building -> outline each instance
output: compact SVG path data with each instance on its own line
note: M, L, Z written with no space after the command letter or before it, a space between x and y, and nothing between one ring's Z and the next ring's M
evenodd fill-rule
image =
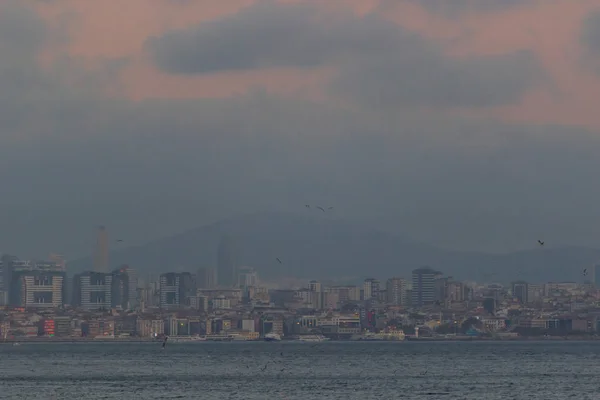
M136 271L127 265L122 265L121 267L112 271L112 282L111 305L113 308L117 308L127 310L135 309L138 304L137 281L137 276Z
M64 267L60 266L53 262L47 261L26 261L14 260L8 264L11 270L10 275L9 296L8 301L9 305L17 307L34 308L58 308L63 306L66 291L65 288L66 275Z
M218 285L222 287L232 287L238 283L238 276L239 258L238 249L234 240L230 235L224 235L221 240L218 247L218 272L217 270Z
M98 226L96 233L96 242L94 250L93 268L94 272L109 273L109 267L108 256L109 252L108 243L108 234L105 226Z
M521 304L525 304L528 303L528 283L523 281L517 281L512 283L511 288L512 286L512 296L518 300Z
M449 281L446 290L447 300L451 302L460 302L464 301L464 283L457 281Z
M164 321L159 319L143 319L139 318L136 322L136 330L137 336L144 337L153 337L164 334L164 330L165 326Z
M386 283L387 303L394 305L406 305L407 301L406 294L406 280L402 278L389 278Z
M102 273L89 271L74 276L73 283L73 305L88 311L99 310L106 310L111 308L112 304L112 282L113 274L109 273Z
M196 296L196 287L195 282L191 274L186 272L181 273L168 273L160 275L160 308L178 308L186 305L186 299L190 297Z
M311 280L308 285L308 290L312 292L322 292L322 288L321 283L315 280Z
M425 305L434 303L436 297L435 284L436 280L443 275L439 272L428 267L422 267L412 271L412 306L417 308Z
M215 309L231 309L231 303L230 299L226 298L227 297L220 295L222 296L218 296L212 300L212 308Z
M596 288L600 288L600 264L597 264L593 266L592 271L592 281L596 287Z
M544 294L544 285L542 284L527 284L527 302L529 303L533 303L542 301Z
M238 272L238 276L237 287L241 288L254 287L260 286L259 285L258 273L252 268L250 267L241 267Z
M71 336L73 330L71 317L54 317L54 332L55 336L62 337L66 337Z
M214 268L202 267L198 269L197 280L197 287L205 289L212 289L216 287L217 283L217 272Z
M378 280L371 278L364 280L363 287L363 299L366 300L377 299L379 295L380 287L380 283Z
M126 268L122 267L122 268L117 269L112 272L111 293L111 307L124 310L129 309L130 293L129 275Z

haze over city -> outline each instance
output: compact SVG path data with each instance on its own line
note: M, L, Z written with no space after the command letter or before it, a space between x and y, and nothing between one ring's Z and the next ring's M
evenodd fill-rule
M3 398L195 398L322 400L462 398L597 399L600 370L600 206L600 156L600 0L0 0L0 385Z
M237 216L264 212L306 213L305 204L336 206L325 218L357 224L446 249L501 253L536 248L538 239L545 239L548 246L576 245L597 248L600 241L597 172L600 166L600 119L595 108L600 90L600 4L592 1L443 1L439 0L373 1L195 1L141 0L89 2L69 1L3 1L0 5L0 178L4 190L0 200L0 251L26 258L45 258L50 251L63 254L70 260L91 256L95 225L108 226L112 250L139 245Z

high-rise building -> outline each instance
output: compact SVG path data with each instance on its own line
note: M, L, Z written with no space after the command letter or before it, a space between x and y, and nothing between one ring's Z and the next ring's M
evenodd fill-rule
M402 278L389 278L386 284L387 300L388 304L397 305L406 305L407 301L406 296L406 280Z
M96 242L94 250L94 261L93 268L94 272L107 273L109 272L108 251L109 253L108 244L108 234L105 226L98 226L96 233Z
M321 283L315 280L311 280L308 285L308 287L309 291L314 292L322 292L322 287Z
M380 287L380 283L378 280L371 278L364 280L363 287L363 299L366 300L377 299L379 295Z
M53 262L39 261L24 261L14 262L11 263L11 277L9 294L9 304L16 307L35 308L56 308L60 307L64 304L65 292L66 274L64 268Z
M600 288L600 264L597 264L593 266L592 271L592 281L596 287L596 288Z
M110 273L86 272L74 276L73 281L73 305L89 311L98 310L106 310L111 308L112 304L112 279L113 275Z
M259 285L258 273L254 269L250 267L241 267L238 271L238 278L237 287L241 288L254 287Z
M124 310L131 309L130 303L131 299L131 292L130 277L126 266L122 266L121 268L117 269L112 272L111 289L111 308L119 308Z
M528 283L524 281L517 281L512 283L512 294L514 298L518 299L520 303L524 304L528 303Z
M181 273L167 273L160 275L160 307L165 309L168 308L178 308L186 305L186 300L187 298L196 296L196 286L193 278L191 274L186 272Z
M214 268L206 267L202 267L198 269L197 280L197 287L204 289L212 289L216 287L217 281L217 273Z
M119 306L125 309L135 309L138 305L138 297L137 293L138 285L138 279L136 270L125 264L113 271L113 289L112 298L113 307ZM122 288L124 284L128 287L119 290L126 290L121 295L115 294L115 289L117 288L115 280L120 281L118 287ZM115 299L115 295L120 296L119 299Z
M228 235L224 235L221 240L218 247L218 272L217 270L218 285L225 288L232 287L237 284L238 280L239 254L237 246L233 238Z
M440 272L428 267L422 267L412 271L412 299L411 303L413 307L421 307L425 305L434 303L436 297L435 282L442 275Z
M7 302L9 302L12 271L15 265L21 263L21 262L17 257L6 254L2 254L1 262L0 267L1 267L0 276L0 290L4 292L7 298Z

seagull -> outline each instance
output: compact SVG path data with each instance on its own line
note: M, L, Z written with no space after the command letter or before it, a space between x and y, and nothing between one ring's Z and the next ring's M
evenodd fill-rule
M278 258L275 259L280 263L278 264L282 264L282 261Z
M327 208L329 209L330 210L331 210L335 207L331 206Z
M540 240L538 240L538 242L540 246L544 246L544 242Z
M123 242L123 240L121 239L117 239L116 242Z
M324 213L325 211L325 209L323 207L319 206L317 206L317 209L319 209L323 211Z
M265 365L262 369L261 367L261 371L265 371L267 368L268 364L269 363L265 364Z
M308 209L310 209L310 205L306 204L305 207Z
M583 270L583 275L586 276L587 276L587 268Z

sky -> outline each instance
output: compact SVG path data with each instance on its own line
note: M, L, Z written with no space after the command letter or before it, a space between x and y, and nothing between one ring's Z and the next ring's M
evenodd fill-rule
M5 0L0 5L0 252L40 258L53 251L73 258L90 254L94 225L106 225L111 236L135 245L236 215L271 210L303 213L305 204L335 205L335 218L350 219L445 248L497 252L534 248L538 237L550 245L600 246L600 186L596 174L600 167L600 0L327 0L227 0L110 0L87 2L76 0Z

